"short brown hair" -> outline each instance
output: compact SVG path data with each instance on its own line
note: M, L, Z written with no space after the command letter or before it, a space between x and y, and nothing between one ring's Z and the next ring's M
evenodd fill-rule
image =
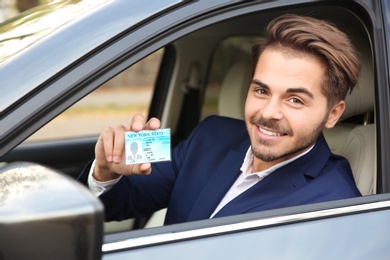
M311 17L288 14L279 17L271 21L266 28L266 38L256 43L252 49L252 56L253 68L255 68L258 60L262 52L267 48L281 48L288 51L307 54L318 58L325 66L325 73L324 82L322 88L324 94L328 100L328 106L331 106L341 100L344 100L348 92L352 92L358 81L360 70L360 62L355 48L350 41L347 35L328 22Z

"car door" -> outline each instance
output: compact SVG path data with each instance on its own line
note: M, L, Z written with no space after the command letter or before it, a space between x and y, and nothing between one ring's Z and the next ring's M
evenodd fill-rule
M387 222L390 213L389 202L390 194L383 194L369 197L316 204L268 211L196 222L123 233L106 235L103 246L103 259L125 259L129 258L150 259L156 259L162 255L168 255L172 259L236 259L244 257L250 259L368 259L387 259L389 254L387 243L390 231Z
M326 231L332 231L321 237L316 246L325 245L329 248L333 248L341 241L352 240L359 235L351 231L358 229L360 237L372 237L381 230L380 241L386 241L389 233L386 225L388 217L389 165L388 161L389 141L386 132L390 129L389 118L388 60L384 46L388 46L383 28L384 23L388 27L388 18L383 15L389 8L384 2L372 1L355 1L329 4L329 1L295 1L225 1L203 1L187 2L174 8L160 16L156 15L135 30L126 32L105 44L98 53L87 55L85 59L71 67L48 85L69 90L69 94L61 99L57 95L51 106L52 112L45 111L45 116L41 115L29 132L18 132L16 142L21 140L81 98L138 61L159 50L164 51L151 98L148 115L161 117L163 125L174 129L173 134L179 133L183 128L190 129L195 122L210 112L205 107L207 98L213 94L207 92L213 84L222 84L224 76L215 81L210 72L215 56L215 51L224 38L236 36L257 37L260 29L270 18L286 12L309 13L325 18L331 18L343 25L343 21L351 18L348 29L353 29L360 34L365 36L369 46L369 64L373 69L373 77L369 82L375 91L375 114L374 118L376 138L375 150L376 160L372 166L377 170L366 173L375 175L375 194L354 199L273 211L222 219L209 220L199 223L192 223L137 232L108 235L103 249L109 259L135 253L148 249L141 253L159 255L174 251L184 245L182 252L201 244L198 256L208 256L224 250L223 243L217 243L228 237L234 237L229 243L231 250L226 250L226 255L230 255L241 240L241 235L253 233L247 237L253 242L258 238L266 245L261 250L277 253L282 249L271 246L284 244L283 255L297 248L304 251L304 246L297 245L295 241L304 241L306 246L315 235ZM74 143L86 149L85 153L77 148L68 150L69 161L64 163L73 167L74 159L78 161L74 175L93 154L93 148L97 135L88 139L76 139ZM48 149L39 156L39 147L45 147L40 144L28 152L28 157L35 152L40 158L55 154L54 150ZM190 231L180 239L172 238L160 239L166 232L174 237L181 230ZM138 245L135 241L150 235L154 241ZM264 223L255 226L245 225L260 218ZM13 134L4 138L9 139L4 149L11 147ZM69 141L64 141L54 145L60 151L65 145ZM366 250L370 251L377 249L384 244L379 242ZM343 232L343 236L337 237L338 230L350 222ZM375 223L379 226L370 226L368 230L362 227L363 223ZM25 159L17 156L10 160L2 156L2 161ZM189 122L185 122L189 113L196 114ZM184 138L189 130L184 130L178 139ZM351 243L351 247L356 248L363 240L359 239L357 244ZM307 213L311 215L306 221L300 218ZM241 253L252 252L255 244ZM20 150L26 149L30 144L26 143L20 146ZM239 226L233 229L226 228L225 224ZM72 157L74 151L80 151L80 156ZM76 77L81 72L88 72L86 76ZM17 154L19 147L8 154ZM135 246L128 245L126 241L131 241ZM208 245L216 245L211 251ZM222 231L213 232L221 227ZM8 119L8 113L2 117ZM17 112L17 108L9 113ZM193 236L197 231L201 234ZM287 241L282 239L288 235ZM220 71L230 71L226 68ZM212 113L220 114L218 110ZM228 62L221 62L222 66Z

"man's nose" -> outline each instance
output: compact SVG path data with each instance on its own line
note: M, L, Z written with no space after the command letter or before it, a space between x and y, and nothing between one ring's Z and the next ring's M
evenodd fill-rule
M264 119L268 119L279 120L283 118L282 106L282 102L279 100L275 98L274 99L270 99L263 107L261 111L262 116Z

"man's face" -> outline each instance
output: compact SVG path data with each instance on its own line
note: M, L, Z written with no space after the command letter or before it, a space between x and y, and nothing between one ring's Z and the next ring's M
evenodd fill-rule
M342 101L328 112L327 105L327 98L322 94L321 89L325 70L322 64L315 58L307 55L291 55L275 49L267 49L260 55L254 74L253 81L249 89L245 107L245 119L255 159L253 166L253 171L260 171L282 161L289 159L306 150L313 145L324 127L333 127L344 109L344 101ZM333 111L336 106L337 112Z

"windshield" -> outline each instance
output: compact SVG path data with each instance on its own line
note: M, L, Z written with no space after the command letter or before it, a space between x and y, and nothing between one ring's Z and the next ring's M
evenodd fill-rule
M0 64L6 60L55 30L64 25L77 18L82 17L82 15L103 4L110 1L104 0L69 0L67 1L55 1L32 9L14 18L0 24Z

